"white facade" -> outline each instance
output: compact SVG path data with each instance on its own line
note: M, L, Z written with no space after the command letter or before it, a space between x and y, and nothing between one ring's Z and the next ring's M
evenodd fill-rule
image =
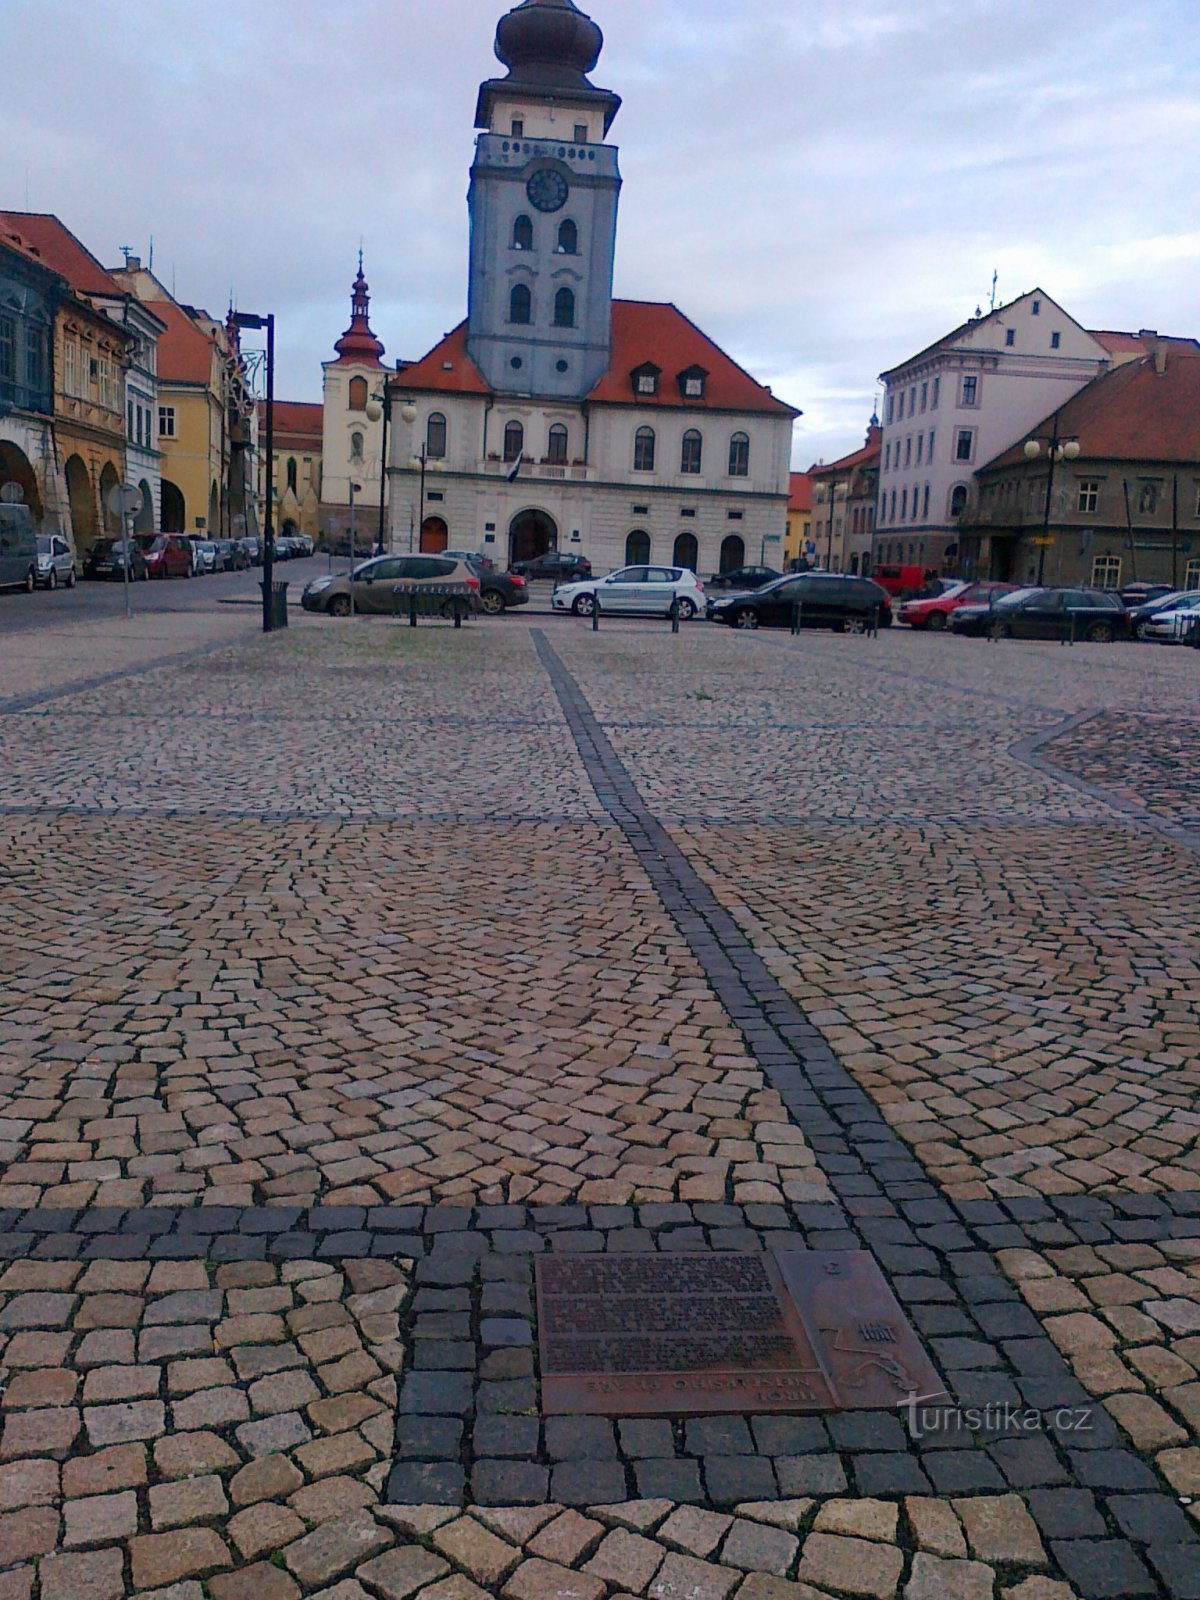
M367 508L358 518L359 528L375 527L369 511L372 506L377 520L382 462L382 419L374 421L355 403L363 388L351 389L356 379L365 389L368 405L372 397L381 396L387 373L376 366L332 362L324 364L323 398L322 477L321 493L324 519L334 518L339 531L350 503L350 482L362 486L354 494L356 508Z
M639 559L690 565L676 549L679 538L695 540L695 567L702 576L742 562L721 556L726 540L741 540L746 561L778 560L785 531L792 427L791 413L769 416L597 405L505 400L479 396L429 395L405 389L403 376L393 380L393 512L390 526L392 549L420 549L422 531L430 522L445 521L448 547L478 549L505 565L514 557L513 528L527 511L539 512L553 523L552 546L588 557L597 573L628 564L630 535L646 534L650 547ZM429 439L430 416L446 419L446 456L426 462L424 518L419 511L421 478L411 465ZM528 454L515 481L507 481L513 465L503 460L503 440L509 423L521 424ZM749 437L749 476L730 477L730 440L739 432ZM655 471L635 470L635 443L639 428L654 430ZM684 432L701 433L701 474L681 473ZM561 465L543 460L552 426L568 429L567 461ZM411 424L402 415L409 405L418 413Z
M1002 452L1104 370L1111 357L1103 345L1039 289L983 317L976 318L909 361L882 375L885 391L879 501L874 542L875 559L934 565L952 561L960 515L973 506L975 470Z
M125 381L126 417L126 482L141 489L144 501L135 521L137 531L152 531L161 527L161 453L159 447L159 411L157 365L157 340L165 327L148 306L130 296L118 316L112 308L108 309L135 341L128 358Z

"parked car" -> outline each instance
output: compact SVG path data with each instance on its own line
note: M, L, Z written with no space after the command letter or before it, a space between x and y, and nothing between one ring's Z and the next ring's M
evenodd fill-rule
M1156 612L1143 623L1140 637L1160 643L1193 643L1195 625L1200 627L1200 592L1192 592L1182 597L1171 600L1166 607Z
M192 577L195 570L195 558L191 541L182 535L174 534L161 534L154 537L143 551L148 572L150 577L164 579L175 576Z
M917 630L939 631L947 627L950 615L962 605L987 604L989 600L1014 591L1017 585L987 581L968 585L952 586L935 597L916 598L902 602L899 612L899 621Z
M1062 640L1074 637L1091 642L1108 642L1129 635L1129 618L1116 593L1093 589L1053 587L1026 587L1000 597L994 604L961 606L950 617L953 632L970 636Z
M477 551L457 550L447 550L440 553L448 559L464 560L476 564L481 571L493 571L497 569L494 559L490 556Z
M310 557L314 554L315 546L313 539L305 534L292 535L298 547L299 556L305 558Z
M599 580L589 579L558 586L552 596L552 608L557 611L569 611L578 616L591 616L599 605L602 613L668 615L677 600L680 620L689 620L702 611L705 603L703 586L691 570L676 567L634 566L618 570Z
M92 545L85 556L82 576L87 579L114 581L124 581L126 542L102 539ZM137 542L130 540L128 548L130 581L144 581L150 576L143 550Z
M239 541L230 539L217 542L218 553L224 564L224 570L231 571L240 571L248 567L249 563Z
M509 570L529 580L551 579L557 582L567 582L592 579L593 571L590 561L585 557L565 552L551 551L535 559L512 564Z
M810 572L781 578L752 593L709 600L708 618L741 629L755 629L761 626L791 626L798 602L802 628L830 628L836 631L863 632L871 625L877 612L880 626L891 626L892 614L889 596L876 582L864 577Z
M1166 583L1132 582L1120 590L1120 599L1125 607L1131 610L1172 594L1172 586Z
M925 569L918 565L894 565L884 564L875 567L870 578L894 598L905 599L920 595L928 589L931 594L939 579L937 569Z
M528 586L524 577L517 574L497 572L492 563L484 565L485 558L473 553L456 557L450 552L443 552L443 559L460 559L481 579L481 607L486 615L500 615L509 608L527 604L530 598Z
M280 562L288 561L294 557L295 553L294 543L290 535L276 535L273 544L273 552L275 561Z
M747 592L759 589L764 585L783 576L779 571L764 565L747 565L722 573L712 575L708 581L707 587L711 589L734 590L741 592Z
M1177 608L1184 602L1189 600L1200 592L1195 590L1175 590L1139 605L1129 608L1129 618L1130 630L1134 637L1140 640L1146 637L1146 623L1160 612Z
M341 617L350 615L353 592L353 609L364 614L394 614L397 584L464 585L471 591L475 609L480 609L481 578L466 563L441 556L415 555L402 557L388 556L373 559L354 569L352 592L350 575L321 576L310 581L303 591L301 603L305 610Z
M61 583L68 588L74 587L76 580L76 569L75 560L67 540L61 533L37 536L37 583L52 591Z
M248 536L240 541L245 552L250 566L262 566L262 544L257 536Z
M217 545L212 541L195 541L195 551L200 563L200 571L206 574L219 570L219 554Z
M37 581L38 549L33 521L28 505L0 503L0 588L21 587L32 593Z

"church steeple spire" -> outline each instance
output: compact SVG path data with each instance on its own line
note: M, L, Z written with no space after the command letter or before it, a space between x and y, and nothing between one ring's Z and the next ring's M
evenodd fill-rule
M358 272L352 287L351 320L349 327L335 346L339 363L382 367L385 347L372 331L369 322L370 289L363 272L363 253L360 247L358 259Z

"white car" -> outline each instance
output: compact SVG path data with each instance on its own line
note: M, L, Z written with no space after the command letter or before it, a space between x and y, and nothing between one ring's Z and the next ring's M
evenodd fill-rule
M1200 625L1200 592L1194 592L1180 599L1168 609L1157 611L1145 619L1140 626L1141 638L1166 643L1179 643L1188 642L1194 637L1193 629Z
M48 589L56 589L61 582L67 588L74 587L76 580L75 562L66 538L62 534L37 535L37 564L36 583Z
M557 611L569 611L579 616L592 616L598 605L602 614L638 614L669 615L673 604L677 599L679 619L688 620L703 612L705 604L704 588L692 571L676 567L632 566L612 572L603 578L572 582L556 588L552 596L552 608Z

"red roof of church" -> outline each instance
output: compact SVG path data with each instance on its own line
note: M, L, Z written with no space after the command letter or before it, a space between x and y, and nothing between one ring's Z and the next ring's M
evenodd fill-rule
M609 368L587 397L592 402L621 405L755 412L793 416L799 414L744 371L673 304L613 300L612 357ZM445 337L433 350L402 373L400 387L451 393L487 396L492 390L466 351L467 324L463 322ZM679 374L692 367L702 367L707 373L705 398L683 401L676 380ZM649 363L662 369L658 395L635 394L631 373Z
M48 214L0 211L0 223L18 234L25 246L45 264L62 275L76 292L124 300L126 291L56 216Z
M274 441L277 446L284 440L293 441L306 448L321 449L323 442L323 406L319 403L276 401L274 403ZM259 401L260 425L260 438L265 440L266 401Z

